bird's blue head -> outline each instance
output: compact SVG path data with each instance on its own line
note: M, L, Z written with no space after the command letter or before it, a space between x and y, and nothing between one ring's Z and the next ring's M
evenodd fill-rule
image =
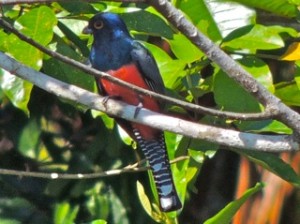
M120 35L130 36L126 26L122 19L116 14L105 12L107 13L99 13L90 19L88 26L85 28L83 32L87 34L93 34L95 38L96 37L104 36L108 36L108 35L112 37Z
M87 27L83 31L83 33L88 34L93 34L94 40L91 50L90 60L94 68L104 71L107 71L111 69L117 69L123 65L129 63L131 59L130 52L132 48L133 39L132 39L124 22L118 15L111 13L100 13L91 18Z

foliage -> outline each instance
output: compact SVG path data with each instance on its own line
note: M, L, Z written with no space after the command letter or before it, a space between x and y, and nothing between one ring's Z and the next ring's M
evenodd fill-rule
M252 96L231 79L216 65L208 60L202 52L173 27L152 8L144 4L68 2L61 1L47 4L30 4L7 6L2 6L3 17L22 32L41 44L78 61L86 62L92 38L81 33L89 18L98 11L108 11L119 13L135 38L143 42L150 50L156 59L169 94L178 98L223 110L238 112L261 112L263 107ZM177 189L183 202L188 203L184 210L167 214L160 212L157 203L157 198L150 172L133 173L116 176L111 176L98 180L51 180L0 176L0 223L7 223L119 223L176 223L180 220L185 223L181 213L190 208L189 199L197 189L196 181L201 172L204 161L213 158L220 146L206 142L166 133L167 148L171 159L185 155L190 158L171 165ZM122 135L111 119L105 114L92 112L74 103L66 102L41 90L29 83L14 76L0 69L1 128L0 157L0 167L19 170L32 170L48 172L89 173L120 168L134 163L141 156L139 151L133 149L133 145L127 136ZM287 104L298 109L300 100L299 79L299 63L291 64L296 68L292 79L286 79L284 74L274 73L269 59L275 58L275 66L282 62L299 60L298 52L297 31L290 27L279 24L265 25L255 20L255 9L263 9L274 15L287 16L296 20L298 3L294 1L280 0L275 4L270 0L250 1L234 1L252 8L253 13L245 24L232 27L230 33L224 31L229 27L220 27L221 21L216 20L218 13L213 5L228 7L227 1L178 0L173 2L198 28L231 55L263 85ZM93 78L74 68L48 56L1 28L0 33L0 50L12 56L22 63L65 82L77 85L91 91L96 91ZM291 130L282 123L275 121L238 121L192 114L181 108L168 106L169 111L190 120L257 133L291 134ZM295 186L299 186L299 177L290 165L273 154L236 151L236 152L269 170ZM229 223L240 206L253 194L262 189L260 184L248 190L242 198L229 204L223 203L224 210L205 223Z

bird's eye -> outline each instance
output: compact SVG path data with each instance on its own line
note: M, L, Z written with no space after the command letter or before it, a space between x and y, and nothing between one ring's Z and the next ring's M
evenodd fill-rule
M99 30L99 29L103 28L104 24L103 25L103 21L96 21L94 24L94 28Z

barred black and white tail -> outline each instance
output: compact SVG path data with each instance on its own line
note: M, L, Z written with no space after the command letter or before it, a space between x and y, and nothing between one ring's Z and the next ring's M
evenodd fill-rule
M147 140L143 139L137 130L134 130L134 134L136 138L137 143L143 152L146 158L150 165L154 178L159 198L160 203L160 207L162 211L167 212L174 211L180 209L182 205L177 194L172 176L168 157L167 153L163 133L160 139L151 140Z

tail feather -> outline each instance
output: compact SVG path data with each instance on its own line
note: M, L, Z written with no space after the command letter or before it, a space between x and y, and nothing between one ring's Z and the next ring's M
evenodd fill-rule
M160 139L156 140L147 140L143 139L139 132L136 130L134 130L134 134L137 142L139 146L143 152L151 168L158 193L160 205L162 211L167 212L174 211L180 209L182 206L175 188L174 182L173 180L166 148L163 133Z

